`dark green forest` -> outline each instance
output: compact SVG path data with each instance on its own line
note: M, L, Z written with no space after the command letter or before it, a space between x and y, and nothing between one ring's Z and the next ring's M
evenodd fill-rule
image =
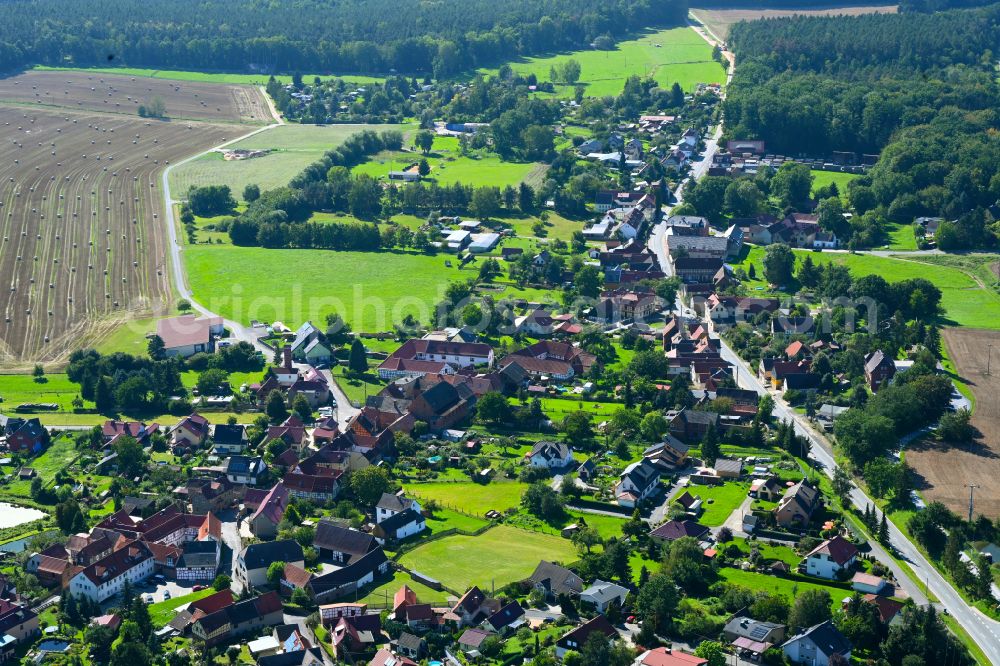
M938 241L943 250L995 245L1000 228L995 221L1000 190L1000 146L996 60L1000 38L1000 4L982 8L950 10L936 13L876 14L852 17L795 17L736 24L729 36L739 64L725 106L728 137L759 138L767 141L768 151L790 155L827 156L837 151L882 155L869 174L851 184L850 201L857 214L876 209L893 221L909 224L917 216L942 216L950 219Z
M417 0L301 0L274 2L255 0L156 0L16 0L4 3L5 16L0 25L0 72L35 64L89 66L116 64L140 67L244 72L256 68L277 72L406 73L443 76L527 54L582 48L601 37L617 38L647 28L684 23L688 4L683 0L477 0L425 2Z

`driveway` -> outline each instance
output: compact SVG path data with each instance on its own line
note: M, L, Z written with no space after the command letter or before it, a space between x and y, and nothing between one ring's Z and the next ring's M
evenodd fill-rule
M238 594L242 592L242 587L235 574L235 565L237 557L243 548L243 544L240 532L240 524L236 521L236 510L227 510L218 514L221 523L222 541L223 539L222 560L220 566L220 572L224 572L232 578L232 590Z

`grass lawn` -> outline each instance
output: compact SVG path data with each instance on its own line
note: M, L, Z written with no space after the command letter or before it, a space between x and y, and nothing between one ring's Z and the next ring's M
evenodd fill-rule
M734 510L746 499L750 484L744 483L729 482L719 486L692 486L687 489L691 494L703 498L703 513L699 520L702 524L713 527L722 525Z
M389 331L409 313L422 322L429 322L449 282L468 279L477 275L475 266L464 270L444 266L451 256L432 256L399 252L358 252L199 245L187 248L184 253L189 284L200 303L227 318L245 323L252 319L267 321L279 320L294 329L306 320L322 323L327 313L339 312L355 331Z
M90 68L50 67L40 65L33 68L39 70L74 71L78 72L114 74L128 76L226 84L266 85L269 75L260 74L220 73L197 72L177 70L160 70L122 67ZM360 84L383 81L377 77L346 75L338 78L342 78L348 82ZM285 84L291 83L292 75L275 75L276 79ZM303 75L304 80L312 80L315 74ZM333 78L324 75L323 78Z
M264 370L254 372L233 372L228 375L229 382L234 391L238 390L243 383L250 384L261 381L265 373ZM194 388L197 384L198 377L200 373L192 370L181 372L181 381L184 386L189 389Z
M122 352L143 357L147 356L147 334L155 332L158 318L142 318L140 319L131 319L123 323L108 335L93 345L94 349L103 355L107 355L116 352Z
M556 422L560 421L568 415L581 410L586 412L598 421L609 417L623 405L616 403L606 403L568 398L541 398L542 409L549 418Z
M962 268L904 258L893 258L841 252L811 252L803 250L795 250L796 255L800 259L808 254L816 264L833 263L847 266L855 278L870 274L877 274L892 282L919 277L927 279L942 291L942 304L945 310L943 324L978 328L995 329L1000 328L1000 294L988 287L981 286ZM749 252L742 261L734 265L748 270L750 262L754 264L758 279L745 281L753 296L770 291L763 279L763 247L751 246Z
M779 577L756 572L744 571L730 567L721 567L718 572L720 577L727 582L740 585L755 590L766 590L770 592L784 595L790 603L805 590L812 589L826 590L830 595L831 599L831 610L835 612L840 609L842 600L851 594L851 591L821 584Z
M71 412L73 399L80 394L80 388L78 384L71 382L65 373L45 374L42 382L37 382L34 377L28 374L6 374L0 375L0 398L2 402L0 406L0 411L12 415L17 405L28 402L37 403L53 403L59 405L60 411Z
M817 190L832 183L836 183L841 199L846 202L847 198L847 191L848 183L859 177L859 174L855 174L831 171L819 170L812 170L811 174L813 178L812 193L815 194Z
M363 598L358 601L362 603L367 603L371 607L377 608L392 607L394 593L405 584L416 593L418 600L422 603L442 604L446 602L449 593L445 591L438 591L414 580L407 572L397 571L390 580L383 582L377 586L370 589Z
M365 403L366 397L376 395L385 387L385 383L378 379L377 373L367 372L361 377L353 376L349 378L345 377L346 367L338 366L332 370L339 385L351 401L361 404ZM400 343L393 341L393 350L401 345ZM374 365L371 360L368 365Z
M235 198L241 202L244 186L254 183L264 190L285 185L308 165L322 157L324 152L338 145L351 135L366 129L378 131L402 128L397 125L367 125L346 124L342 125L285 125L271 128L235 143L229 147L247 149L266 149L272 151L265 156L243 160L225 160L221 152L211 152L171 170L170 177L171 192L182 198L190 187L219 184L229 185Z
M409 569L438 580L451 589L464 591L474 584L488 590L527 578L542 559L566 563L573 561L577 558L575 547L569 540L559 537L522 530L507 526L498 526L477 537L451 536L425 544L400 557L400 563Z
M435 500L445 507L453 507L472 514L481 516L492 510L502 511L519 505L523 493L527 486L521 482L496 480L487 484L481 484L470 481L462 482L433 482L408 484L406 490L422 500Z
M622 538L622 526L626 523L626 518L620 518L604 515L569 510L567 511L572 518L571 522L575 522L579 520L584 520L588 526L596 529L600 536L604 539L611 537Z
M540 163L503 161L494 154L463 156L456 151L435 148L425 157L418 152L385 151L376 155L366 162L351 170L357 174L367 174L377 178L387 178L390 171L400 171L426 158L432 171L425 180L444 185L459 183L476 187L493 186L502 188L509 185L515 187L524 181L536 186L541 183L546 167Z
M187 604L215 593L214 588L208 587L208 588L186 595L159 602L149 605L149 613L154 627L161 627L167 624L174 616L177 609Z
M427 519L426 522L428 528L432 534L451 529L456 529L465 532L473 532L486 526L489 523L485 520L465 515L449 509L440 508L434 511L433 517Z
M44 485L50 484L58 472L70 464L79 455L74 446L72 434L68 434L54 438L50 446L39 456L27 462L25 466L34 469ZM13 495L26 498L31 496L30 487L32 482L25 480L14 480L4 488L4 494Z
M896 224L891 226L889 233L889 249L901 251L913 251L917 250L917 242L911 225Z
M510 63L515 71L526 74L533 73L542 81L550 81L550 68L573 58L582 66L579 84L585 86L586 95L595 97L620 95L627 78L632 75L654 78L661 86L669 88L676 81L687 92L693 91L697 83L725 83L725 71L722 65L712 59L712 49L693 29L680 27L650 33L638 39L621 42L612 50L585 50L545 57L538 57ZM558 97L573 98L575 85L560 85L555 88Z

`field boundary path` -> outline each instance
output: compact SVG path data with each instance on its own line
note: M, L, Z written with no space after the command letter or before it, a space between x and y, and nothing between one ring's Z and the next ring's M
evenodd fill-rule
M214 152L266 131L279 127L286 124L274 106L272 101L262 88L262 92L275 121L167 166L161 177L165 209L164 218L167 230L167 235L173 284L178 296L190 302L194 310L204 316L213 317L220 316L197 301L187 282L181 254L183 249L178 238L174 204L179 203L171 194L169 179L172 170L195 160L209 153ZM273 356L274 350L259 341L262 333L239 322L223 319L224 325L236 339L250 343L267 358ZM343 423L359 412L339 385L329 369L322 371L330 387L337 404L336 411L338 420Z

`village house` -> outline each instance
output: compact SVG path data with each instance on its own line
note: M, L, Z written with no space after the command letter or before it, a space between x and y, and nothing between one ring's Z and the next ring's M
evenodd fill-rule
M65 592L100 603L121 592L126 582L134 586L152 576L154 572L154 563L153 556L148 546L141 541L135 540L127 542L106 557L86 567L70 579Z
M830 663L830 659L835 655L843 657L846 661L850 661L852 647L850 642L834 625L832 621L829 620L809 628L792 637L781 646L783 654L793 663L805 666L824 666Z
M248 520L248 524L251 531L257 538L272 538L276 536L278 528L287 507L289 494L287 489L280 481L272 487Z
M415 373L440 372L441 364L458 368L473 366L481 366L492 367L494 360L494 353L489 345L482 343L451 342L426 339L409 339L379 365L378 370L379 377L384 380L391 380L411 375ZM433 364L435 369L424 368L421 364L414 364L418 361Z
M246 547L238 554L234 571L236 577L246 588L251 589L262 586L267 585L267 570L271 563L278 561L304 568L304 558L302 548L295 540L279 540L252 544Z
M169 431L171 448L176 452L188 452L200 447L205 443L209 436L210 424L206 418L196 413L192 414L184 418Z
M283 621L282 602L277 592L271 591L261 596L233 604L195 620L191 626L191 632L194 637L204 642L207 647L228 643L232 638L250 633L265 627L277 625Z
M224 333L224 325L222 317L201 317L191 314L176 317L166 318L158 320L156 334L162 341L164 346L164 352L167 357L178 356L185 358L201 352L210 353L215 351L215 340Z
M39 454L47 447L51 437L48 432L41 424L38 418L27 419L0 415L0 432L6 445L7 450L14 453Z
M774 476L770 476L765 479L755 479L751 484L748 494L752 498L773 502L778 501L781 497L784 487L779 478Z
M779 644L786 638L786 625L758 620L746 616L738 615L730 619L723 628L723 637L732 644L742 638L761 643L767 643L771 645Z
M580 602L590 604L600 613L605 613L613 606L621 609L629 593L629 589L617 584L597 579L592 585L580 593Z
M883 386L892 380L896 372L895 364L892 359L885 354L882 350L877 350L865 356L864 367L865 377L868 384L872 391L877 391Z
M572 651L579 652L587 642L591 635L602 634L611 640L618 636L617 632L605 616L599 614L592 619L564 634L556 643L556 657L561 660L567 652Z
M306 589L311 598L318 604L328 603L342 597L354 594L363 587L372 583L386 574L390 568L390 563L381 547L377 548L358 558L354 558L345 566L337 570L313 577L309 582Z
M553 601L560 595L577 596L583 591L583 581L576 573L562 566L543 560L538 565L529 579L534 588L542 592L548 600Z
M349 663L353 662L355 658L370 652L379 644L387 642L387 637L383 632L380 615L376 613L340 618L330 632L331 642L338 657Z
M688 454L690 447L672 435L667 433L662 441L645 449L642 456L659 468L663 472L672 472L685 468L688 463Z
M416 510L409 508L390 515L377 523L373 529L372 533L379 542L383 544L388 541L399 541L422 532L426 529L426 522L424 517Z
M557 380L568 380L578 376L584 376L589 373L592 367L598 363L596 356L568 343L543 340L507 355L499 362L502 369L515 362L529 377L536 378L547 377Z
M810 522L813 513L822 500L819 491L811 486L803 479L785 492L774 512L776 524L786 528L806 526Z
M319 553L320 559L327 560L343 565L360 558L379 548L377 541L369 534L338 525L328 520L321 520L316 524L313 545Z
M4 599L0 599L0 636L11 636L17 645L27 641L34 640L40 633L38 615L29 606Z
M714 428L718 433L721 423L719 414L709 411L682 409L669 422L669 433L680 440L690 442L699 442L703 439L710 428Z
M838 534L831 539L824 541L807 555L805 559L805 567L807 574L831 580L838 579L853 567L856 562L858 550L851 542Z
M574 463L572 448L562 442L540 441L535 443L531 451L525 454L525 460L530 466L552 470L566 469Z
M214 580L220 563L221 549L220 541L211 540L185 542L182 546L180 556L176 563L174 575L178 581L209 582Z
M602 292L601 297L594 309L594 319L606 323L640 321L659 313L664 307L663 300L649 290L637 287L635 288L621 288Z
M237 484L256 485L258 481L267 471L267 466L259 455L252 457L240 455L233 455L227 459L226 466L226 475L229 481Z
M692 495L689 491L685 490L673 499L673 503L683 509L687 515L697 516L703 507L702 501L700 497Z
M639 461L631 463L622 472L614 488L614 493L617 503L621 506L632 508L658 491L660 484L660 473L658 468L644 457Z
M691 520L671 520L653 529L650 533L650 537L662 541L673 541L685 537L691 537L697 540L701 539L708 533L709 529L705 526Z
M636 666L708 666L708 660L676 649L663 647L659 647L645 652L636 660Z
M119 437L124 436L133 438L139 443L144 446L148 446L151 435L159 431L159 424L155 423L147 425L145 423L130 421L106 420L102 426L102 441L106 447L111 445Z
M290 344L292 357L294 361L311 365L321 365L330 364L332 357L332 350L326 339L326 335L310 322L306 321L296 330L294 338Z
M238 425L218 424L214 426L211 438L213 445L213 452L219 456L241 455L246 451L249 442L245 425Z

